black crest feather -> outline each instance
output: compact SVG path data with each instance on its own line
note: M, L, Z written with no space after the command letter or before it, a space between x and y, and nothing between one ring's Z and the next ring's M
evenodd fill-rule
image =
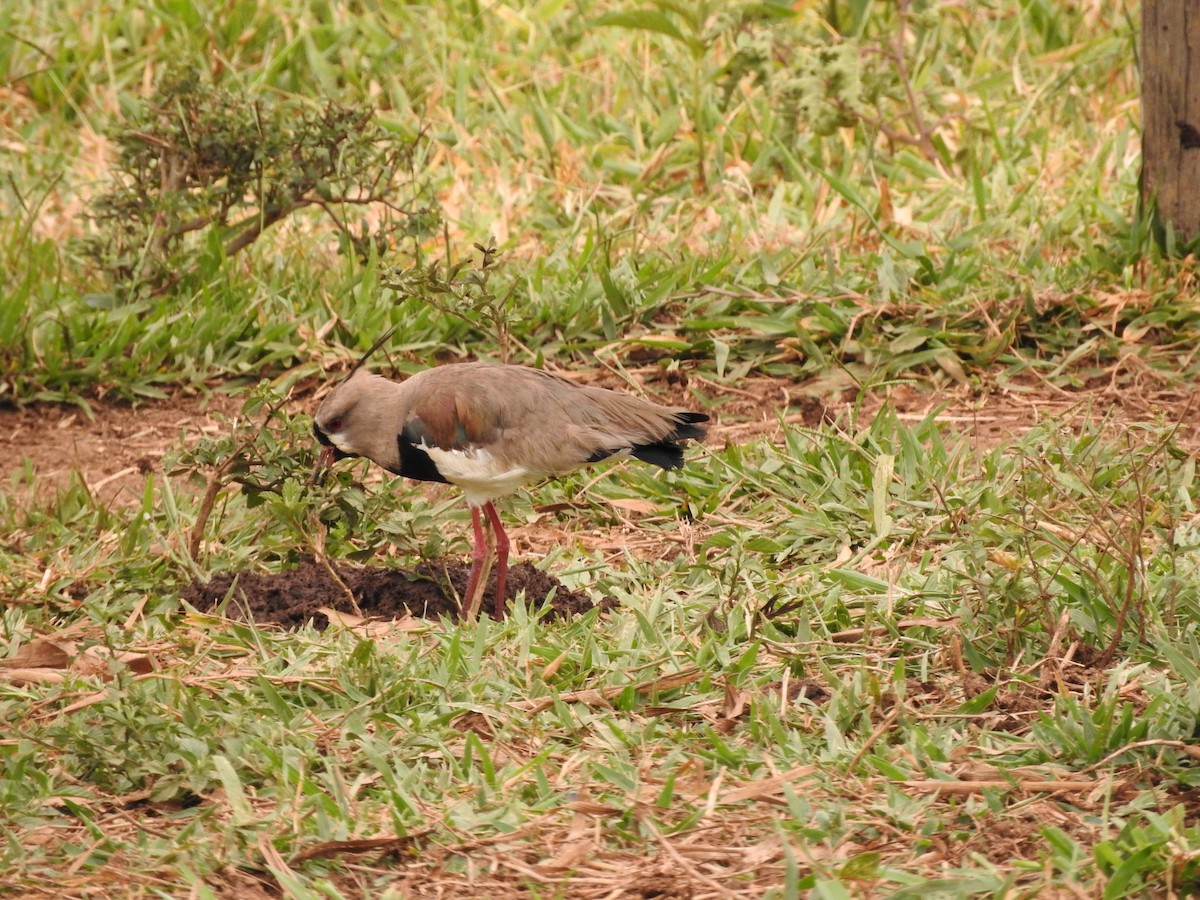
M394 325L379 338L372 345L358 360L351 368L343 380L347 380L366 363L369 357L373 355L386 341L392 337L398 327Z

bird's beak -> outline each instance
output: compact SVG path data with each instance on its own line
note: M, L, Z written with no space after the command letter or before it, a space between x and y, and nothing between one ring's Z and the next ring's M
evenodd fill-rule
M316 464L314 468L310 484L320 482L335 460L335 449L332 445L321 446L320 453Z

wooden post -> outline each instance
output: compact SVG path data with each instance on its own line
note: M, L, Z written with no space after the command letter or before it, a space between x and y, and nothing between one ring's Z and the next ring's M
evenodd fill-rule
M1200 236L1200 0L1143 0L1141 48L1143 130L1143 166L1141 186L1143 208L1149 209L1154 202L1162 222L1172 227L1182 243Z

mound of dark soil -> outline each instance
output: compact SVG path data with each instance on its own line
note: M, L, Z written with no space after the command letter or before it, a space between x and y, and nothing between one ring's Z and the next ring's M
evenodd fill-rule
M385 619L411 615L430 618L459 616L458 596L464 594L471 566L455 559L421 563L413 572L375 567L362 567L331 561L329 565L308 558L295 568L274 574L246 572L217 574L208 582L194 581L181 592L184 599L202 612L214 611L229 595L230 600L223 614L237 618L295 628L313 619L321 627L327 619L319 610L323 607L356 615L348 590L364 616ZM554 619L580 615L596 605L585 593L569 591L562 583L524 561L510 566L506 588L510 606L522 591L527 604L540 606L553 590L554 596L545 618ZM495 572L493 568L482 606L484 614L491 614L494 604Z

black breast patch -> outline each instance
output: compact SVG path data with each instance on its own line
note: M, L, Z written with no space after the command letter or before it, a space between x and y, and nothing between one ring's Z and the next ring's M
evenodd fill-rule
M397 436L400 463L399 470L393 473L416 480L447 483L447 479L440 473L431 457L421 448L421 444L431 445L423 422L419 419L412 419Z

